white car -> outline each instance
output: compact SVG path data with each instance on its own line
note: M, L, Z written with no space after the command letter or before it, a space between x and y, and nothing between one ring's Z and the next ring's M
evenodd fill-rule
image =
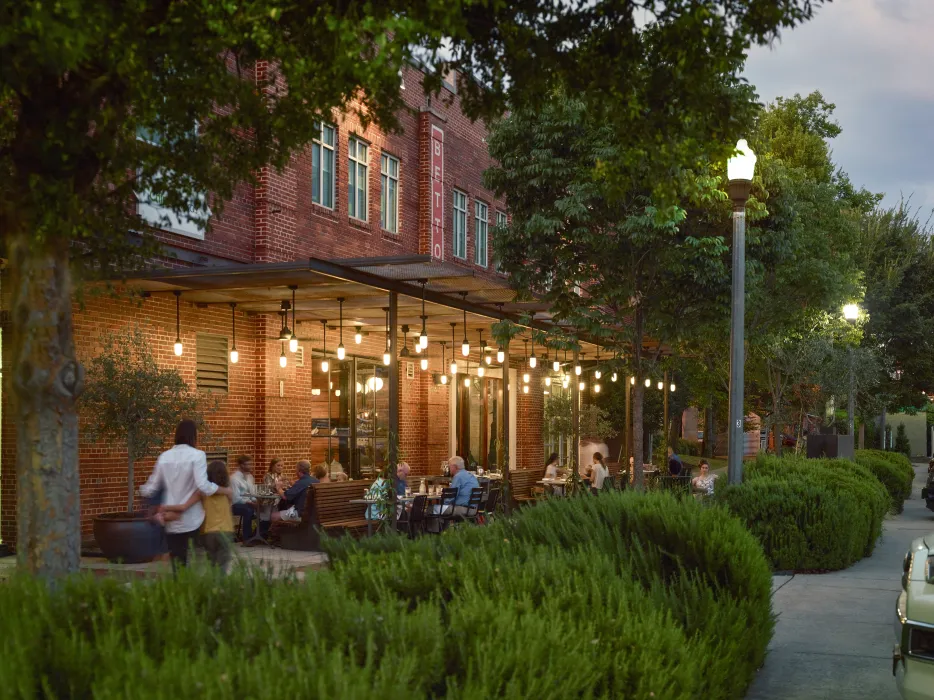
M893 654L893 670L900 693L905 700L934 700L934 532L924 537L914 540L904 560L904 572L902 578L902 591L898 596L895 626L896 642Z

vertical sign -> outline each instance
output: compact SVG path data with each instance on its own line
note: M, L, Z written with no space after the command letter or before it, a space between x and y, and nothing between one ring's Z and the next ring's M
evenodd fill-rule
M432 259L443 260L444 236L443 228L444 212L443 181L444 169L443 146L443 131L436 126L432 125L430 142L431 150L431 208L431 235L430 242Z

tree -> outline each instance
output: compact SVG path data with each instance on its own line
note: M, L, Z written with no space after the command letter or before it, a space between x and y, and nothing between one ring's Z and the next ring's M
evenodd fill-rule
M615 168L639 161L658 175L653 181L662 190L663 174L682 162L706 156L710 139L722 141L749 106L749 100L726 100L716 76L736 68L749 42L767 42L780 30L808 18L819 0L713 0L654 2L604 0L556 4L548 0L366 3L322 2L281 5L271 0L173 2L169 0L64 0L54 3L23 0L0 9L0 172L7 186L0 190L0 221L4 255L11 260L12 382L17 426L18 552L25 569L50 577L78 568L79 553L76 401L83 387L83 370L73 352L71 305L75 273L111 273L147 256L154 248L126 245L129 231L147 231L131 206L137 194L155 199L178 216L194 209L200 221L219 215L236 185L283 164L314 137L316 119L347 108L391 128L402 105L398 73L412 60L426 67L425 89L437 92L448 69L460 71L459 93L469 117L501 114L504 107L541 102L556 82L565 82L605 113L627 146Z
M92 440L125 442L128 456L128 511L133 512L135 490L134 465L163 447L180 419L189 418L198 422L200 442L206 442L204 417L200 409L204 399L191 393L188 386L177 370L159 367L151 350L150 343L139 328L119 334L106 333L101 337L102 350L89 364L85 391L80 399L89 421L89 432Z

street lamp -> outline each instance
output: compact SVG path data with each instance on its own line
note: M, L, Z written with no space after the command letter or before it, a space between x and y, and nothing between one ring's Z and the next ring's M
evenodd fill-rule
M757 158L744 138L737 142L734 155L728 159L727 168L729 196L733 203L733 232L730 367L729 430L728 451L728 479L731 484L742 483L744 440L743 426L744 414L744 370L745 244L745 207L749 196Z
M853 441L855 451L855 395L856 391L855 382L854 359L852 346L848 346L848 353L849 388L848 395L848 433ZM843 312L844 318L852 325L854 326L859 317L859 306L856 304L848 304L843 307Z

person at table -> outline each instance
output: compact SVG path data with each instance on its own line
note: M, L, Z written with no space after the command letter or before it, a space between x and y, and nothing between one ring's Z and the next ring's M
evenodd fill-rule
M311 475L311 463L307 460L301 460L296 464L297 479L289 488L284 490L280 510L272 512L272 521L280 520L296 522L300 521L305 507L309 487L320 482Z
M710 474L709 463L705 459L700 462L699 466L700 474L692 479L692 488L697 492L703 495L708 496L713 495L717 474Z
M270 462L268 470L264 477L263 484L271 493L278 493L281 495L285 487L285 480L282 474L283 464L281 458L273 458Z
M193 420L186 419L179 422L175 432L174 446L160 455L147 482L140 487L140 495L150 498L163 489L165 505L186 505L197 491L208 497L218 493L230 497L234 494L231 488L218 486L208 480L206 454L197 448L197 426ZM198 499L175 519L165 523L166 535L173 570L179 565L187 565L190 547L195 544L198 533L205 518L205 510Z
M587 484L591 484L592 479L593 467L593 463L589 463L591 464L581 465L579 469L579 474L582 480Z
M249 456L242 455L237 458L237 468L230 477L230 484L233 491L233 502L232 509L233 515L241 517L242 521L242 536L245 541L253 535L253 524L257 514L256 487L253 471L253 462Z
M681 459L670 446L667 450L668 460L668 471L671 476L680 476L683 472L684 467Z
M592 488L594 494L603 488L605 479L609 476L609 472L603 456L600 452L593 453L593 460L591 476Z
M459 456L453 456L448 461L448 466L451 477L450 488L458 489L455 497L453 513L456 515L466 515L468 511L467 507L472 490L479 488L479 483L476 477L473 473L466 470L463 458Z
M331 474L330 476L328 465L324 463L316 465L312 471L312 477L317 480L318 483L331 483Z
M558 475L558 470L559 456L556 452L551 454L546 462L545 468L544 479L556 479Z
M402 497L406 496L408 486L407 479L410 473L410 466L405 462L400 462L397 466L396 475L394 482L397 496Z

